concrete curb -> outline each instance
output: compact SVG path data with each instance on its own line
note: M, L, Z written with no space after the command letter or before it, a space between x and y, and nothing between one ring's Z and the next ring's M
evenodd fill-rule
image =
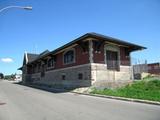
M121 97L111 96L106 95L92 94L87 93L73 92L73 91L70 93L74 93L84 95L92 96L96 97L100 97L112 99L120 100L134 102L142 103L156 105L160 105L160 102L147 100L136 99L128 98Z

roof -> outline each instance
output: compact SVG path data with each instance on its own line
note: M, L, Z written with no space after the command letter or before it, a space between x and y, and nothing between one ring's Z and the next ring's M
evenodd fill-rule
M28 62L30 63L31 62L37 59L39 55L37 54L27 53Z
M135 44L128 42L115 38L111 37L96 33L92 32L90 33L88 33L70 42L64 45L63 46L56 49L51 52L51 53L55 53L71 45L76 43L77 42L87 38L91 38L90 37L99 39L104 40L110 42L117 43L123 45L129 46L133 48L131 49L138 50L146 49L147 48L136 44Z
M48 56L48 55L57 53L57 52L66 48L78 42L87 38L93 38L103 40L105 41L114 43L122 45L129 46L132 50L133 51L146 49L147 48L136 44L135 44L128 42L115 38L111 37L96 33L92 32L91 33L87 33L80 37L76 39L75 39L72 41L54 50L50 52L49 51L45 51L40 54L39 53L39 57L36 53L36 56L34 53L33 56L31 54L31 60L29 61L33 62L41 58Z
M49 53L51 52L48 50L47 50L43 51L43 52L39 54L35 54L27 53L28 61L29 63L38 59L39 59Z
M24 68L22 67L21 67L16 70L22 70Z
M159 65L160 67L160 62L157 62L153 63L148 63L148 65Z
M40 53L38 57L42 57L49 53L51 51L47 50L43 51L45 52Z
M113 42L116 43L121 44L135 48L135 50L138 50L145 49L147 48L133 43L132 43L119 39L115 38L100 34L92 32L93 33L87 33L89 36L102 39L109 42Z
M27 53L28 63L32 63L32 62L37 60L47 54L51 52L48 50L46 50L44 51L43 52L39 54ZM21 68L18 68L18 70L22 70L23 67L19 67Z

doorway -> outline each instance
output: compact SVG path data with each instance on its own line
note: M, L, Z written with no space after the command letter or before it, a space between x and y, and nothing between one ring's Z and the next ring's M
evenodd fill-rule
M119 63L118 56L118 52L114 51L107 50L106 53L106 57L107 69L112 70L117 70L118 72L119 68Z

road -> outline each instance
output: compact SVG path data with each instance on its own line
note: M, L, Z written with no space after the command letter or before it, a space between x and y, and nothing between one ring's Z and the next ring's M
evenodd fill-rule
M0 120L160 120L160 106L140 103L130 102L125 101L94 97L91 96L79 95L67 92L65 93L54 93L28 87L20 85L14 84L8 82L0 81Z

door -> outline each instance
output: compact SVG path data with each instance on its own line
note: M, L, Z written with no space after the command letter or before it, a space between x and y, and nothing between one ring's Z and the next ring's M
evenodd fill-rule
M114 70L119 70L119 63L118 56L118 52L114 51L107 50L106 53L106 57L107 69Z

